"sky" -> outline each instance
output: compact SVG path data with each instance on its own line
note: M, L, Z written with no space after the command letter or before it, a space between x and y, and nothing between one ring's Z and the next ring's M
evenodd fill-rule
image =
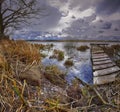
M40 11L39 19L32 19L31 22L30 26L23 26L25 27L18 31L16 31L16 35L17 34L22 32L35 31L41 32L40 36L38 36L38 39L42 37L42 36L46 37L50 37L54 36L59 37L66 37L80 39L90 39L88 38L96 39L101 37L104 38L108 38L112 36L120 38L120 0L38 0L39 2L38 7L45 8L44 13L42 16Z

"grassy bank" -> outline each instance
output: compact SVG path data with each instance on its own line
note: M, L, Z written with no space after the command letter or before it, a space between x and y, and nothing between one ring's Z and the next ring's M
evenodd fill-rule
M46 46L41 44L39 45L35 45L22 41L1 40L3 41L0 41L0 112L115 112L119 111L120 107L120 79L119 75L116 79L116 81L110 84L106 85L96 86L88 85L80 80L80 79L75 78L71 85L68 85L65 79L65 73L59 70L57 66L53 65L44 67L40 61L44 58L42 53L40 52L43 50L48 49L53 46ZM61 52L55 51L55 55L57 55L61 61L64 57L64 56L63 52ZM73 65L72 61L68 61L67 64L69 65ZM84 86L79 86L82 85Z

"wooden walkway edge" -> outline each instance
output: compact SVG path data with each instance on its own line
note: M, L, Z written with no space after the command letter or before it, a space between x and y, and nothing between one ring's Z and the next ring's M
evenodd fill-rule
M120 68L117 66L116 65L109 57L104 51L104 50L100 47L104 45L102 44L91 44L91 58L93 70L93 84L96 84L97 85L109 83L114 81L116 76L120 73Z

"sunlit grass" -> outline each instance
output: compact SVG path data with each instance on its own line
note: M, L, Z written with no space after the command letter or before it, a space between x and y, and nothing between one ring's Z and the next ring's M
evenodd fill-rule
M40 62L41 58L39 51L35 46L25 42L21 40L22 41L13 41L7 40L9 41L5 40L7 41L2 41L2 45L4 52L5 56L8 58L12 58L16 60L19 60L24 63L33 63L31 62L36 61L38 63Z

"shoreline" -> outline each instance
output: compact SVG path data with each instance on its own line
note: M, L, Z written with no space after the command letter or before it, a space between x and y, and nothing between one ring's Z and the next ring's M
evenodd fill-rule
M26 40L24 41L33 42L93 42L91 43L96 42L113 42L120 43L120 41L115 40L117 41L105 40Z

